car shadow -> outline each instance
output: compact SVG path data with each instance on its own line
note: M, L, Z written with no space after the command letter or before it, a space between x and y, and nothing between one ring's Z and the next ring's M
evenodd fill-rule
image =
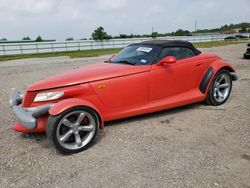
M186 111L192 110L196 108L201 108L199 107L204 106L204 103L195 103L197 104L193 104L175 108L156 112L140 115L123 119L106 122L104 125L105 127L116 126L122 125L135 121L145 120L145 119L149 120L155 118L161 117L167 115L177 114ZM47 137L45 133L21 133L20 137L27 139L34 140L38 143L44 148L51 150L53 152L55 151L55 147L52 147L53 145L51 141L44 141L48 138ZM91 147L100 142L105 135L105 131L101 130L100 130L96 138L86 149L86 150ZM70 154L66 154L61 152L57 150L57 154L65 156L66 155L72 155Z
M20 137L21 136L23 138L32 140L41 141L45 139L46 139L46 134L44 133L21 133Z

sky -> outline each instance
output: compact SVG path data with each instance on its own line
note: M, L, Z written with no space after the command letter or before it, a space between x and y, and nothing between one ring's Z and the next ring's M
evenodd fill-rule
M40 35L45 39L51 39L64 40L70 36L76 39L87 38L91 37L91 33L99 26L103 26L106 32L111 35L119 35L120 33L131 34L150 34L152 30L163 33L175 31L180 28L183 29L193 31L195 27L195 20L197 20L197 25L198 29L219 27L226 24L245 22L250 22L250 0L170 0L80 0L0 0L0 38L6 38L9 40L18 40L26 36L33 38Z

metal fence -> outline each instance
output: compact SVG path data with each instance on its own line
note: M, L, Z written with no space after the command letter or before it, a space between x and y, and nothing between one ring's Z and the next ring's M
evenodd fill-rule
M89 40L77 40L73 41L55 42L42 42L22 43L0 44L0 56L12 55L25 54L29 54L55 52L75 51L86 50L99 49L118 48L122 48L128 45L148 40L152 40L152 38L132 38L128 39L116 39L99 41ZM198 42L221 41L226 37L230 35L214 34L209 35L187 36L178 36L160 37L156 39L179 40L185 40L194 43ZM250 34L244 34L249 35Z

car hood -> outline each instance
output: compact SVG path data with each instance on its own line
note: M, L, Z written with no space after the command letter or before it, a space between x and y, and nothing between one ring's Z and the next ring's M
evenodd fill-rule
M65 73L49 77L34 84L29 86L27 89L29 91L36 91L56 88L79 84L83 83L90 82L107 79L124 76L149 71L150 67L151 66L136 66L123 64L105 63L98 63L96 64L88 65L83 67L72 70Z

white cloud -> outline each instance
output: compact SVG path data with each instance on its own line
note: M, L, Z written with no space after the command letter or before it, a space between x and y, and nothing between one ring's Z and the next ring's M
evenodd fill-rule
M122 8L126 6L127 2L126 0L96 0L97 6L102 9L117 9Z
M23 16L27 15L27 16L31 15L33 16L39 14L44 14L56 11L57 7L60 2L60 0L23 0L25 1L19 0L11 0L5 1L1 0L0 3L1 3L0 8L1 8L1 12L7 14L7 15L12 13L13 14L17 16Z
M40 1L34 0L26 0L24 1L18 1L14 6L14 11L18 11L34 15L37 14L43 14L51 12L56 10L56 5L58 5L58 1L52 0L38 0Z

